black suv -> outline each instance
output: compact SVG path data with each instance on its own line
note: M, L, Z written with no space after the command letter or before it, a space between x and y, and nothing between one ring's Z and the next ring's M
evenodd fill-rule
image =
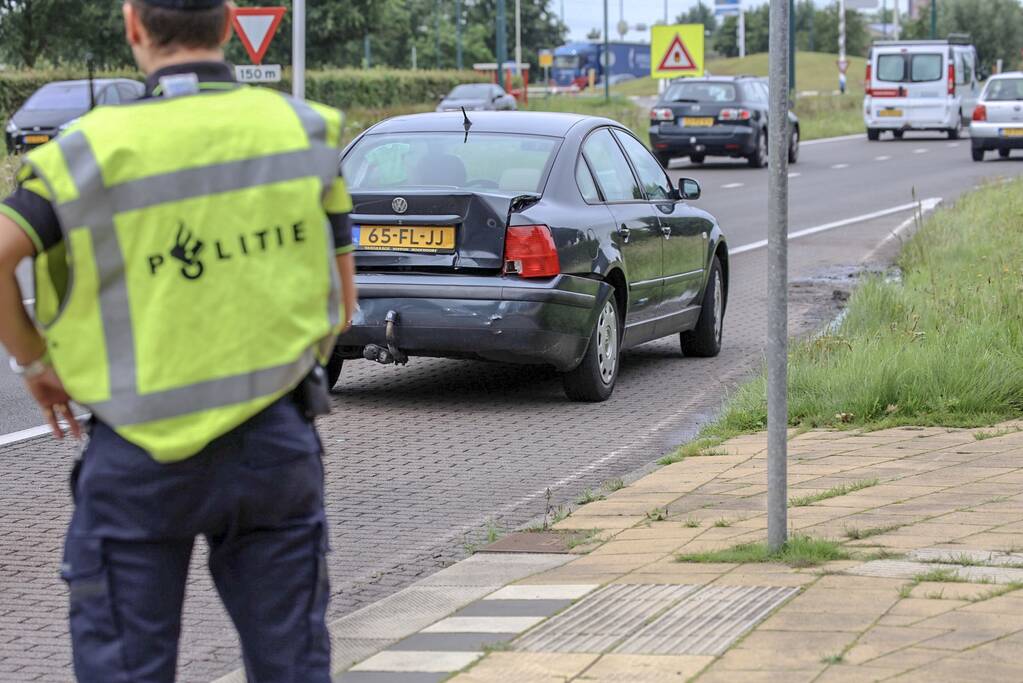
M650 141L657 158L666 169L672 158L688 156L693 163L702 163L708 155L748 159L750 165L759 168L767 165L768 89L764 79L750 76L717 76L674 80L651 111ZM800 128L798 118L790 112L790 126L789 163L796 163L798 156Z

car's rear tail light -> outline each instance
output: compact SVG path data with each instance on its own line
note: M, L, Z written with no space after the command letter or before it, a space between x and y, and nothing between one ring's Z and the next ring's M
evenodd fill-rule
M872 67L869 61L866 65L865 80L864 78L865 88L865 94L868 96L872 96L873 92L871 85L872 79Z
M950 63L948 67L948 95L955 95L955 69L954 64Z
M505 273L518 275L525 278L551 277L560 273L560 264L557 250L549 227L545 225L507 227L505 246Z
M749 109L733 108L725 108L720 111L719 118L722 121L747 121L751 119L752 115Z
M662 108L653 108L650 113L650 117L651 121L663 122L665 121L669 122L674 120L674 112L669 108Z
M987 120L987 116L986 107L984 104L977 104L974 110L972 117L973 121L983 122Z
M870 92L871 96L876 97L899 97L903 96L903 90L900 85L900 88L876 89L872 89Z

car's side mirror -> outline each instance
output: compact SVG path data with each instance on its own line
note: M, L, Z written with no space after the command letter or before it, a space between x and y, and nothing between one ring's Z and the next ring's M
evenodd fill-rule
M693 201L699 199L701 195L701 188L698 182L693 179L683 177L679 179L678 190L680 199Z

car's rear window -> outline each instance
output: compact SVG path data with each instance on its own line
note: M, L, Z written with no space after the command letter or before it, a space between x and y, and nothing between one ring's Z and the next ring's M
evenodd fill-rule
M43 87L30 97L23 107L25 111L60 110L87 110L90 104L88 87L84 84L50 84Z
M365 135L343 160L343 172L350 188L356 191L384 191L400 188L435 188L515 194L540 192L549 167L560 142L559 138L544 136L491 133L469 133L467 139L463 133L426 132L422 133L379 134Z
M737 90L734 84L729 82L690 81L671 84L664 95L664 101L722 102L720 103L734 102L737 97Z
M990 81L982 97L983 100L992 101L1010 101L1023 100L1023 78L998 78Z
M925 82L941 80L942 76L943 56L939 53L907 54L896 54L890 53L878 55L876 80L880 81L893 82Z
M447 96L453 99L459 98L468 99L474 98L481 99L489 97L492 86L488 84L462 84L454 88Z

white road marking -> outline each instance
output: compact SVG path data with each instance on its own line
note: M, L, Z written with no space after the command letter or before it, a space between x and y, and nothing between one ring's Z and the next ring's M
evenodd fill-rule
M923 154L928 152L929 150L926 148L918 148L913 150L914 155L915 154Z
M838 170L842 169L850 167L849 166L849 164L843 163L839 163L831 166L832 169Z
M851 134L853 135L838 136L834 137L817 139L806 141L800 139L800 145L802 146L822 144L828 143L845 141L861 139L865 139L865 134Z
M447 617L421 630L420 633L519 633L535 626L546 618L542 616L534 616L530 617Z
M735 182L722 185L722 189L733 189L743 187L745 183L738 182Z
M906 204L821 225L794 232L789 233L788 238L790 240L862 222L868 221L921 207L922 209L935 206L942 198L929 198L921 201ZM729 249L729 256L759 249L767 246L767 239Z
M952 148L956 148L960 146L960 142L953 142L951 143L947 143L947 147Z
M395 673L452 673L470 665L483 656L483 652L413 651L403 651L385 650L374 655L349 669L353 672L389 672L393 678Z
M36 427L0 435L0 447L13 444L47 435L51 433L51 428L47 425L44 425ZM80 424L84 424L91 416L87 413L76 417ZM68 430L68 424L63 420L57 421L66 434Z
M867 255L863 260L864 263L868 263L874 260L877 254L893 241L900 240L903 233L908 229L915 224L919 216L915 215L904 221L898 226ZM921 217L928 214L939 206L942 202L942 198L931 198L921 201L920 214Z
M788 175L789 179L798 177L802 174L798 172L790 172Z
M891 159L892 157L888 155L881 155L876 157L875 156L875 161L886 161Z

